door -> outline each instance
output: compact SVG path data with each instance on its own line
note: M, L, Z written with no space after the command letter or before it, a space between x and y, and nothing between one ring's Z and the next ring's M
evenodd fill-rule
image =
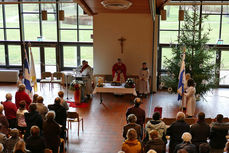
M221 56L220 71L220 76L221 80L220 81L220 85L227 86L229 86L229 50L222 50L221 52Z
M44 47L44 71L47 72L52 72L52 73L57 71L58 67L58 64L56 62L56 47Z

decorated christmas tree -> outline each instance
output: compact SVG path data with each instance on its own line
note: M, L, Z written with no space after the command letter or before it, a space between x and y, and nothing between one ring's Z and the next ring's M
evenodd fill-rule
M184 22L181 28L180 38L178 36L178 45L172 45L172 57L166 58L165 63L166 70L168 71L168 76L162 78L162 82L160 86L162 85L167 87L169 92L173 93L177 93L178 81L179 72L183 54L183 47L187 48L186 49L185 54L185 69L186 73L190 73L191 77L196 83L196 95L202 97L209 91L217 87L216 79L215 74L219 72L218 67L215 63L215 51L211 48L208 47L207 43L209 40L208 36L212 29L208 28L207 32L204 32L203 28L203 21L208 18L205 15L200 18L200 15L197 6L193 6L187 11L186 9L185 13Z

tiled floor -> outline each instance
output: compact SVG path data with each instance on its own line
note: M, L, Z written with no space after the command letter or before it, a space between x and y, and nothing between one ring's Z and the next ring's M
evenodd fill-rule
M68 153L116 153L120 150L123 139L122 136L122 128L125 123L126 125L125 116L126 109L132 105L131 101L129 96L117 97L111 94L104 94L104 104L99 104L99 95L94 95L92 100L87 108L76 108L76 110L84 119L84 132L80 131L80 135L78 138L77 131L77 122L73 127L71 131L70 129L69 144L67 146ZM206 112L206 117L215 117L219 112L229 117L229 112L227 109L229 105L229 89L217 89L207 95L205 101L203 100L197 102L197 112L202 111ZM143 104L141 107L145 109L148 117L152 115L153 109L155 106L159 106L163 107L163 117L175 117L178 110L179 105L177 101L176 102L177 96L175 95L171 95L166 92L158 92L158 93L147 98L143 100ZM56 85L53 90L49 90L48 86L45 86L42 91L38 90L38 94L43 96L45 100L45 104L51 104L56 96L60 86ZM16 86L12 84L0 84L0 101L3 101L6 93L10 92L14 95L16 90ZM72 98L72 92L70 92L68 97ZM71 108L70 111L75 111L75 108Z

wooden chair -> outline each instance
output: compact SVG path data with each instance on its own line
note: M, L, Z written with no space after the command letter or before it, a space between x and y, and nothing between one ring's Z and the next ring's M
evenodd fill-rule
M197 119L195 118L187 118L186 117L185 122L190 125L195 124Z
M205 118L205 122L210 125L212 122L212 118Z
M53 153L53 151L51 149L47 148L44 150L44 153Z
M83 118L79 116L80 115L76 112L69 112L68 111L67 116L68 130L71 129L71 123L74 122L78 122L78 137L79 135L80 121L82 121L82 132L84 130L83 127ZM70 129L69 127L70 125Z
M166 125L170 125L177 120L175 119L177 118L163 118L162 120Z
M64 84L64 73L58 72L54 72L52 75L52 80L51 81L52 87L53 89L53 84L56 83L60 84L60 89Z
M40 85L40 89L41 91L41 86L42 88L44 83L48 83L49 84L49 88L50 90L50 86L52 78L52 73L50 72L42 72L41 75Z

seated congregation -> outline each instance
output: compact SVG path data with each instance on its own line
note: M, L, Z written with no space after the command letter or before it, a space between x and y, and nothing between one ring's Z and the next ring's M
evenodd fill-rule
M167 149L166 150L166 145L168 142L168 149L169 153L220 153L229 152L229 145L227 142L227 138L229 126L228 122L224 122L224 118L222 114L218 114L211 124L208 124L205 120L205 113L199 112L195 123L191 125L185 121L185 114L182 112L178 112L175 121L169 125L164 122L159 112L154 112L151 120L145 121L145 111L140 108L141 100L136 97L134 107L128 109L126 114L127 116L127 124L123 128L123 133L124 141L122 147L122 151L118 152L121 153L165 153Z
M18 90L15 95L15 105L12 101L12 94L8 93L6 95L6 101L0 103L0 153L25 153L29 152L34 153L41 153L50 152L54 153L65 152L64 143L66 139L66 124L68 105L63 99L64 94L62 91L58 92L59 97L55 98L54 104L46 106L43 103L43 97L36 94L33 97L33 101L25 91L25 85L21 84L18 88Z

